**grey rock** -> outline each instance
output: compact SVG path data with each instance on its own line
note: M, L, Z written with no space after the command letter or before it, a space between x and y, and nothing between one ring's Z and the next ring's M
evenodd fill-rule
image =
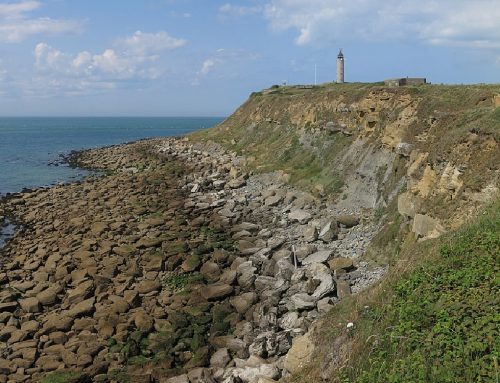
M309 221L310 221L312 217L311 213L301 209L297 209L292 211L288 214L288 218L293 222L298 222L301 224L305 224Z
M331 220L325 224L319 233L318 238L323 241L323 242L328 243L336 239L339 232L339 229L336 221L335 220Z
M318 299L305 293L298 293L292 296L291 295L290 301L294 308L299 311L311 309L313 309L316 305Z
M327 262L333 253L333 251L331 250L324 250L313 253L306 258L301 261L302 265L307 265L315 263L320 263Z

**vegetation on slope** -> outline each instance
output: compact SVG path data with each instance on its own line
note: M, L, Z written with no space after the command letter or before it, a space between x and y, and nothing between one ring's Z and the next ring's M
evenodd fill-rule
M500 382L500 314L498 310L500 303L500 200L475 223L455 234L450 234L439 241L415 244L405 252L409 256L400 260L388 279L372 290L337 305L323 322L318 332L318 357L313 365L301 375L293 377L292 382L303 382L318 379L318 375L332 382L356 382L360 383L383 382L397 383ZM354 322L354 327L348 330L346 326L347 322ZM325 377L325 367L328 371Z
M318 187L334 197L342 196L342 187L346 175L338 169L352 142L361 137L376 147L381 145L380 140L386 133L385 126L408 119L408 125L400 129L403 141L413 144L416 149L430 154L428 161L439 167L444 157L454 163L468 162L468 167L464 168L462 177L475 191L483 188L484 172L496 171L485 166L486 162L493 164L500 162L500 153L483 150L489 140L500 141L500 109L491 108L493 95L500 93L500 85L477 85L463 86L433 85L393 88L381 86L377 84L352 83L348 84L327 84L309 89L293 87L281 87L254 93L235 113L217 127L190 135L193 140L212 140L231 150L246 156L249 169L258 172L282 170L291 175L291 184L313 191ZM333 133L324 128L328 122L346 124L348 134ZM415 120L407 116L406 108L409 104L415 108ZM371 115L376 115L376 122L372 130L368 129Z
M391 265L389 276L376 287L340 302L323 321L317 332L317 356L309 368L287 380L298 382L327 380L334 382L500 382L500 320L499 307L500 201L473 225L457 233L450 233L438 241L416 242L404 218L398 213L395 198L388 207L375 210L375 218L385 216L387 222L372 244L367 257ZM471 193L479 192L491 182L497 185L500 153L496 148L500 139L500 108L492 108L492 96L500 93L500 85L438 86L388 88L374 84L322 85L311 89L284 87L254 93L238 111L215 129L194 134L193 139L212 140L247 157L249 169L259 172L282 170L291 175L291 183L310 190L320 184L328 194L341 196L345 175L338 166L353 141L360 136L378 148L389 125L408 115L405 102L391 110L391 99L415 100L415 120L406 125L401 140L412 144L417 151L428 154L425 162L439 174L447 163L459 167L464 187L453 199L445 193L437 193L425 201L425 213L444 219L454 216L470 201ZM326 122L343 120L352 122L351 135L333 134L325 129ZM383 184L385 197L389 195L389 183L401 179L409 165L400 159L392 178ZM378 113L375 125L362 125L372 112ZM349 331L346 326L350 321L355 324Z

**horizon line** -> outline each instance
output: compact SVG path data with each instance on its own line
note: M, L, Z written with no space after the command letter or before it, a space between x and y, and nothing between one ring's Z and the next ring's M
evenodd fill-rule
M208 115L190 116L186 115L184 116L180 115L176 116L161 116L133 115L97 115L43 115L6 115L4 116L0 115L0 118L187 118L227 118L229 115L223 116L224 115L214 116Z

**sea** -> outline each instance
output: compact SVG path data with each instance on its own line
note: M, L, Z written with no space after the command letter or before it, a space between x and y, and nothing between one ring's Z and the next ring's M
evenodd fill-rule
M211 127L222 121L223 117L66 117L33 117L27 118L14 117L10 118L0 118L0 198L9 193L19 192L25 188L44 187L63 182L70 182L81 178L89 173L85 170L72 168L61 162L61 158L75 150L94 148L129 142L147 138L175 136L180 136L197 130ZM0 248L6 236L11 234L12 228L9 224L0 229Z

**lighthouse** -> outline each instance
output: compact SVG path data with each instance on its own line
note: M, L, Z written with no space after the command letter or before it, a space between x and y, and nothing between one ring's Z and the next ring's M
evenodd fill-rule
M336 82L339 83L344 83L344 56L341 48L337 57L337 63Z

